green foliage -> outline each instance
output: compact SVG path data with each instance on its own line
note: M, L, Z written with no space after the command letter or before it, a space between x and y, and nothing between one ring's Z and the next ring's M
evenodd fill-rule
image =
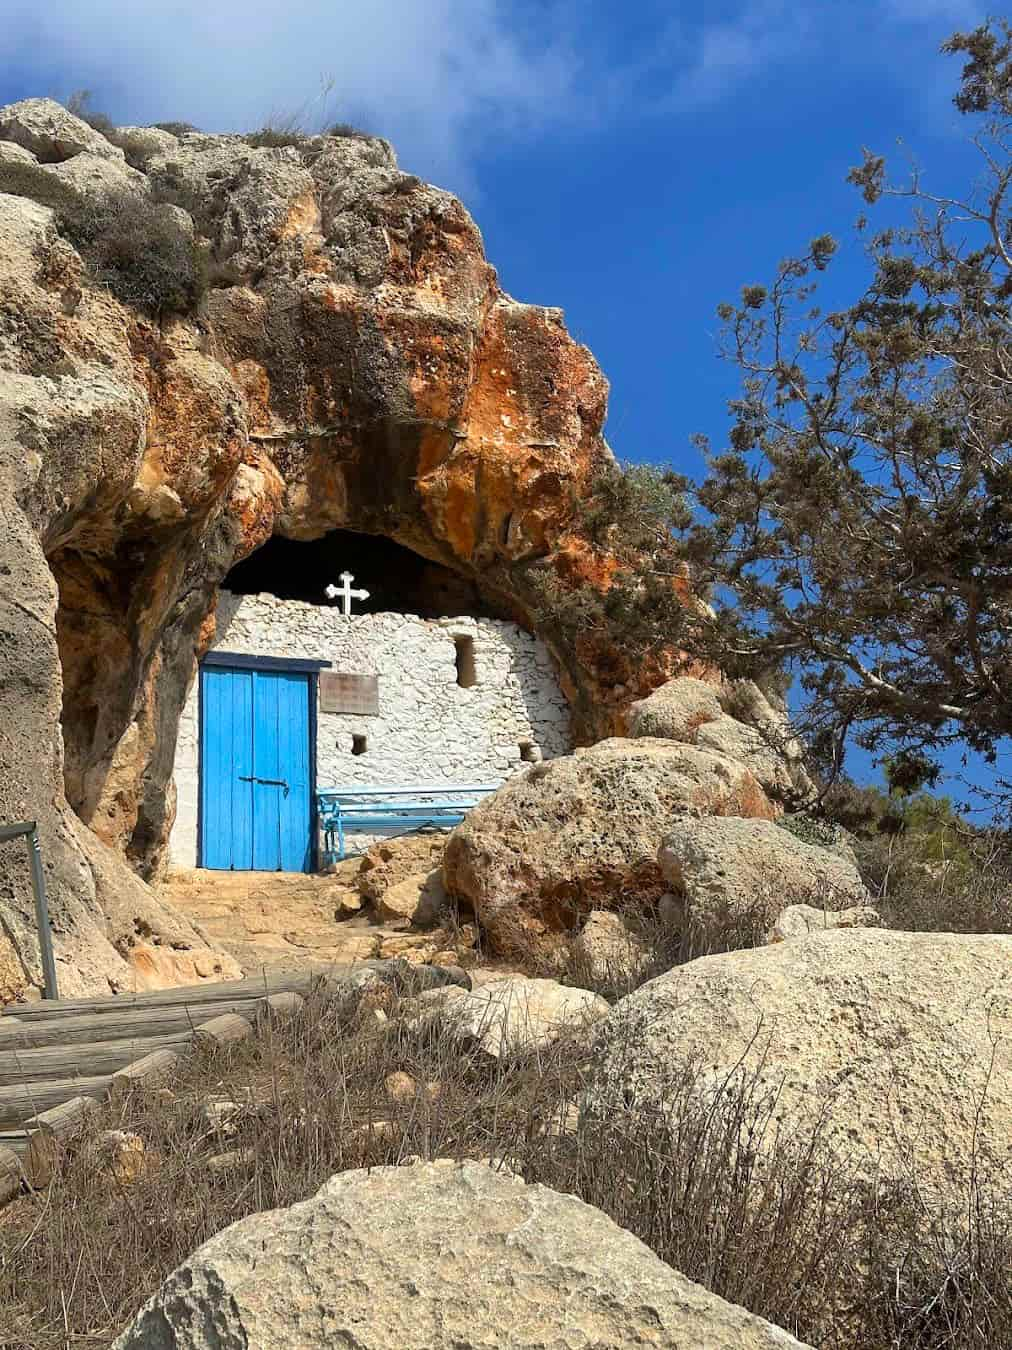
M337 138L364 139L372 139L371 134L349 123L343 122L336 122L327 127L323 134Z
M579 521L587 538L623 558L638 560L643 553L655 554L669 548L672 528L687 526L691 518L685 498L686 479L667 468L649 465L628 464L615 466L599 474L592 484L588 498L577 506Z
M950 797L934 795L925 791L905 791L894 788L885 790L874 786L859 786L845 779L833 784L824 797L822 811L825 823L864 840L903 838L908 858L919 863L955 861L966 862L979 833L959 812Z
M776 824L802 842L815 846L831 849L847 843L847 832L837 823L804 812L782 815L777 819Z
M247 134L245 138L250 145L259 148L282 148L287 147L304 148L316 134L337 138L368 140L373 139L368 133L347 123L335 123L319 132L313 131L296 113L277 122L269 122L257 130Z
M604 588L589 583L573 586L560 581L555 571L538 563L529 568L525 577L533 593L541 624L571 645L600 640L642 658L678 643L687 616L679 588L686 575L672 531L689 520L684 494L685 480L669 470L645 465L614 466L598 475L585 499L573 502L574 524L585 539L597 549L611 572Z
M109 290L124 303L154 314L176 311L185 312L194 309L205 291L204 260L190 231L172 207L125 190L94 197L78 197L62 206L57 216L58 229L82 254L92 279Z
M299 148L305 145L309 139L308 133L289 127L268 124L245 136L246 141L255 148L279 148L292 147Z

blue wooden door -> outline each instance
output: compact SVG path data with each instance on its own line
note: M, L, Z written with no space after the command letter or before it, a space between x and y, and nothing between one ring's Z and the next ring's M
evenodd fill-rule
M267 870L308 871L311 866L309 677L288 672L206 667L202 669L202 733L201 778L202 823L201 860L203 867L222 870Z

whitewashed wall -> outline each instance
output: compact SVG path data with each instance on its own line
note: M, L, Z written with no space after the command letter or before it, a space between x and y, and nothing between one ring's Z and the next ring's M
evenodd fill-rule
M335 671L379 675L379 716L318 713L317 770L319 787L356 784L500 782L523 765L521 745L534 746L534 757L550 758L571 750L569 713L545 645L512 623L467 617L431 621L394 613L344 617L338 609L278 599L269 595L235 596L223 591L219 597L216 649L250 655L330 660ZM177 813L170 840L170 861L183 867L197 864L198 746L198 701L195 681L181 719L175 762ZM468 689L457 684L455 641L458 635L474 639L476 683ZM352 756L352 735L365 735L369 747L364 754Z

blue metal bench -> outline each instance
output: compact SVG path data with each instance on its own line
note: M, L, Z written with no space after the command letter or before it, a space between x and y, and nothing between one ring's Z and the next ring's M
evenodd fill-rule
M424 784L410 786L354 787L328 788L317 791L318 817L324 837L324 858L328 863L345 858L347 831L394 835L453 828L486 795L496 790L499 784Z

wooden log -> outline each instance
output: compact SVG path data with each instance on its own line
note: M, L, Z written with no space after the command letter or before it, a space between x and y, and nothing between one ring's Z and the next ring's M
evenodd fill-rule
M253 1035L253 1029L250 1021L235 1013L227 1013L201 1024L193 1033L192 1042L195 1049L204 1052L215 1052L233 1048Z
M26 1122L29 1141L23 1164L28 1184L37 1189L49 1184L59 1153L73 1144L74 1140L86 1127L98 1109L97 1103L90 1097L74 1097Z
M0 1205L4 1205L14 1198L20 1191L23 1178L23 1170L19 1157L10 1149L0 1146Z
M93 1077L115 1072L146 1053L166 1047L183 1046L188 1044L190 1033L188 1029L172 1035L133 1040L123 1039L29 1049L15 1049L0 1054L0 1088L25 1083L69 1078L75 1075Z
M106 1095L110 1079L108 1074L103 1076L84 1078L78 1077L34 1083L26 1083L0 1089L0 1131L24 1128L29 1120L39 1114L45 1113L71 1098L79 1096L100 1100Z
M238 980L172 987L168 989L84 999L42 1000L29 1004L7 1005L18 1012L9 1016L11 1021L48 1021L85 1013L114 1015L123 1011L171 1008L186 1005L198 1008L207 1004L261 999L268 993L287 991L301 992L309 990L322 971L335 968L317 961L297 971L265 972L261 975ZM8 1015L4 1012L0 1018L0 1029L6 1024Z
M206 1021L226 1013L237 1013L251 1020L256 1010L257 1000L249 999L237 1000L231 999L195 1007L170 1007L99 1015L83 1012L49 1022L36 1020L6 1033L0 1018L0 1060L13 1050L87 1044L122 1039L139 1044L154 1037L182 1036L186 1040L194 1029Z
M254 1026L259 1033L267 1028L277 1026L296 1016L305 1007L305 1000L299 993L292 991L283 991L268 996L258 1003L254 1017Z
M26 1152L28 1140L26 1131L22 1129L0 1131L0 1149L7 1149L20 1158Z
M147 1092L162 1086L177 1074L182 1064L182 1057L176 1050L169 1048L159 1048L130 1063L112 1075L109 1088L109 1099L115 1105L121 1105L132 1093Z
M247 1148L227 1151L213 1155L207 1158L204 1165L207 1170L213 1173L226 1172L236 1167L252 1162L256 1156L256 1150L252 1148Z

